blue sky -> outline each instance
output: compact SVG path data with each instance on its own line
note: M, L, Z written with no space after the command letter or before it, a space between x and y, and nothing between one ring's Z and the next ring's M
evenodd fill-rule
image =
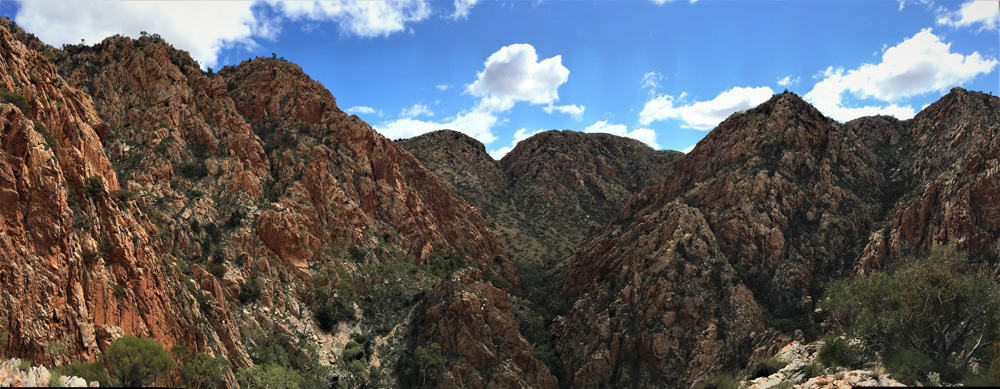
M841 121L879 113L908 118L955 86L1000 93L997 69L1000 3L996 0L962 1L602 1L427 1L423 0L347 1L100 1L67 3L59 0L0 1L0 11L50 44L93 42L116 33L138 37L139 30L159 34L207 67L219 68L252 57L276 54L296 63L332 91L342 109L357 114L389 138L408 137L446 127L465 132L484 142L493 156L500 157L517 141L539 130L560 129L614 133L639 139L657 148L683 150L692 146L727 115L756 105L786 88L804 97L829 116Z

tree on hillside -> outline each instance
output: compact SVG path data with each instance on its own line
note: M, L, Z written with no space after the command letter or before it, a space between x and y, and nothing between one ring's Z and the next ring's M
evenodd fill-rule
M150 385L160 378L165 376L173 367L173 358L158 342L133 336L125 336L113 341L100 357L99 361L107 370L112 384L128 387L137 387Z
M903 264L892 273L878 273L865 277L836 281L831 285L821 306L833 315L834 320L846 328L848 333L860 341L870 355L888 359L891 368L894 361L902 361L912 377L924 377L932 371L942 374L942 378L957 379L975 363L981 365L989 364L988 351L997 338L1000 327L1000 288L988 275L977 271L967 260L966 256L946 247L934 248L928 257Z

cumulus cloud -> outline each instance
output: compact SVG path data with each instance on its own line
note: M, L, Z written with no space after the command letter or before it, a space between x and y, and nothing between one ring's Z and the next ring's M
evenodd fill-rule
M659 149L659 146L656 142L656 136L653 130L646 128L637 128L629 131L627 126L623 124L612 124L605 120L601 120L585 128L583 132L592 133L606 133L614 135L626 137L638 140L646 144L655 149Z
M681 150L680 150L681 152L686 154L690 152L695 148L696 144L694 144L692 145Z
M945 12L938 18L937 23L940 25L945 25L955 27L964 27L979 24L981 25L980 30L996 30L1000 21L1000 5L998 2L989 0L970 0L962 4L958 10L951 12Z
M450 129L462 132L486 144L493 142L497 138L491 130L496 125L507 121L498 116L511 109L517 101L525 101L534 104L549 104L542 109L548 108L555 112L573 114L578 110L581 115L585 107L572 105L566 106L556 106L552 104L558 100L557 88L568 80L569 70L561 64L561 55L539 61L534 48L528 44L512 44L501 48L486 59L483 70L477 73L477 78L473 83L466 85L466 92L480 98L474 107L440 121L428 121L407 117L375 127L379 132L391 138L406 138L441 129Z
M581 105L554 105L550 104L542 108L545 113L551 114L555 112L570 115L574 120L578 121L582 120L582 116L584 112L586 107Z
M241 1L183 1L161 0L135 1L103 1L96 3L84 1L42 0L15 0L20 6L14 18L19 25L34 33L43 41L52 45L75 44L84 39L89 43L96 43L115 33L138 38L141 31L158 34L179 49L185 50L204 67L217 66L219 50L234 45L256 46L256 39L274 39L279 31L281 18L299 19L316 22L335 22L343 33L365 37L379 37L406 30L406 24L425 20L432 10L426 0L263 0ZM254 7L265 4L269 5L275 13L255 12ZM315 23L305 25L304 29L314 28Z
M344 110L345 112L357 115L360 114L374 114L379 111L371 107L367 106L353 106Z
M997 64L997 59L982 57L977 51L967 55L951 52L950 44L942 42L930 29L923 29L912 37L906 39L897 45L885 50L879 64L864 64L855 69L846 71L842 68L828 67L823 73L821 79L804 97L825 114L839 121L847 121L858 117L879 114L891 115L905 120L915 115L912 106L895 104L902 99L934 91L943 91L971 80L981 74L991 73ZM874 105L850 108L844 106L844 96L849 93L859 98L878 100L892 104L882 106Z
M110 1L97 4L84 1L38 0L19 0L20 8L14 18L19 25L37 35L42 41L57 46L64 44L78 44L82 38L92 45L115 33L138 38L141 31L158 34L177 47L189 51L192 57L205 67L216 66L218 51L229 45L254 45L253 37L273 37L275 33L274 26L266 20L258 20L251 9L251 3L235 1L203 1L189 2L167 1Z
M451 86L448 84L439 84L434 87L440 91L446 91Z
M423 20L430 16L431 12L430 6L426 0L381 0L377 1L355 0L263 0L289 18L319 21L328 21L337 23L342 33L364 37L383 37L398 32L405 31L407 23L418 22Z
M773 95L773 91L768 87L735 87L721 93L712 100L695 102L688 104L674 105L681 102L685 99L683 94L677 99L669 95L660 95L646 102L639 116L639 124L647 125L655 121L671 119L681 120L681 127L703 130L709 130L733 113L751 108L764 102Z
M780 86L787 87L796 84L800 81L800 77L796 77L792 78L791 75L788 75L778 80L777 83Z
M472 95L484 98L486 104L498 110L510 109L516 101L525 101L534 104L548 104L558 101L558 87L568 81L569 70L562 65L560 54L540 61L534 47L529 44L514 44L503 47L488 57L484 64L484 69L477 73L477 79L466 87L466 92Z
M450 18L454 20L461 19L466 19L471 9L479 0L454 0L454 5L455 9Z
M429 106L422 104L415 104L408 108L403 108L399 116L406 118L410 118L417 117L422 115L430 117L434 116L434 112L427 107Z
M442 129L450 129L464 133L487 145L497 139L490 129L497 124L503 122L494 112L477 107L439 121L428 121L411 118L403 118L374 127L377 131L385 136L393 139L402 138L407 138Z

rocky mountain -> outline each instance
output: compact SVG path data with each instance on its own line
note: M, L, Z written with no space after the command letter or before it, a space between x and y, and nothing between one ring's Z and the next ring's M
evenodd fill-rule
M656 387L663 381L684 385L698 384L719 369L738 368L750 361L772 354L793 330L818 331L814 305L832 279L877 269L922 255L932 245L953 244L996 267L996 214L989 211L992 184L997 142L996 97L957 88L911 120L902 122L884 117L864 118L842 124L830 120L792 93L783 93L756 108L730 116L675 165L660 186L646 189L628 201L622 217L584 245L564 265L565 289L574 308L556 322L556 343L571 387L630 386Z
M594 134L571 131L543 131L520 142L498 162L488 155L483 144L459 132L444 130L398 141L425 166L444 180L461 196L477 209L491 227L501 235L505 244L518 259L531 262L552 263L566 256L588 236L616 217L627 199L644 187L659 182L682 153L671 151L655 151L637 140L605 134Z
M695 387L712 383L717 373L743 369L777 355L792 364L743 384L820 386L883 381L877 368L806 378L803 372L821 346L812 342L836 324L817 306L833 280L892 270L945 244L969 255L972 268L996 278L1000 271L1000 98L956 88L908 121L873 116L839 124L790 92L726 119L687 154L655 151L636 141L604 134L549 130L522 141L500 161L493 160L480 142L454 131L440 131L393 143L357 117L341 112L332 94L295 64L276 58L256 58L212 72L156 36L110 37L95 45L47 46L6 19L0 21L0 306L0 355L55 366L95 360L124 334L154 339L182 361L191 352L221 357L231 365L218 384L233 387L259 378L260 368L308 387ZM174 370L163 383L182 385L183 374ZM81 378L95 365L73 364Z
M174 344L227 357L235 370L263 361L275 344L291 355L312 355L316 363L333 366L332 379L358 384L371 377L373 385L394 386L414 336L413 319L431 306L423 293L448 274L436 272L442 266L477 268L483 278L516 288L520 281L513 263L497 236L471 207L401 147L375 132L368 124L339 110L331 93L286 60L260 58L215 72L203 72L193 60L155 35L134 39L113 36L95 45L46 46L4 18L0 31L3 71L3 188L0 253L0 285L4 302L0 315L8 323L1 352L47 363L93 360L112 340L126 333L153 339L170 349ZM375 376L350 370L340 355L351 338L372 339L363 360L384 372ZM497 357L499 363L515 357L534 376L551 377L543 365L533 359L529 350ZM515 320L496 330L495 343L521 343ZM460 355L459 344L445 342L447 356ZM509 308L500 302L490 313L510 316ZM526 382L519 369L506 377ZM435 261L444 257L458 259L445 265ZM292 365L304 375L315 371Z

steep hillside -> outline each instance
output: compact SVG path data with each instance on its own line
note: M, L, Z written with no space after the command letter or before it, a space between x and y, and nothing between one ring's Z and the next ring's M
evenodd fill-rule
M505 244L519 260L547 264L566 256L588 236L616 216L629 196L646 186L660 181L681 153L670 151L656 151L636 140L605 134L592 134L569 131L545 131L522 141L500 161L493 160L480 142L458 132L443 130L400 141L401 145L455 189L457 193L473 205L503 238Z
M235 370L268 360L277 346L306 378L394 387L412 352L415 320L430 306L424 295L453 270L472 265L487 279L516 289L520 282L515 267L496 235L470 206L399 146L376 133L368 124L339 110L332 94L288 61L260 58L212 73L203 72L191 58L154 35L136 39L113 37L93 46L48 47L3 19L4 87L25 97L26 105L2 104L4 123L5 203L22 205L3 208L3 257L0 287L29 293L3 294L2 316L9 325L9 341L0 346L3 353L62 363L77 359L92 360L112 339L127 333L155 339L169 348L175 344L228 357ZM353 370L341 354L350 339L367 340L363 361L381 374ZM496 335L497 342L522 342L515 320ZM542 367L531 374L548 375L543 365L531 359L518 354L518 362ZM54 354L53 342L68 342L68 351ZM493 313L511 315L503 304ZM462 351L446 348L448 356Z
M780 94L758 107L729 117L681 159L658 187L648 188L628 201L622 216L600 235L583 245L562 269L573 310L557 321L556 342L565 372L563 379L572 386L591 387L603 385L656 387L663 381L684 385L696 384L719 370L738 368L768 355L796 329L815 336L819 324L814 309L830 280L886 267L922 255L933 245L951 244L971 253L991 268L996 266L996 213L990 211L997 151L997 97L956 89L909 122L874 116L840 124L828 119L792 93Z
M121 195L119 179L102 144L110 129L88 94L67 82L43 55L26 47L9 29L12 25L5 19L5 28L0 28L0 71L0 86L3 99L0 109L0 204L0 291L0 319L8 336L0 347L5 354L26 357L38 362L65 362L72 358L93 358L115 335L125 332L159 339L164 345L195 342L187 301L178 282L163 265L159 252L161 241L148 217L126 196Z
M888 137L890 145L882 149L896 150L898 164L889 171L890 195L886 199L891 206L880 226L872 231L856 268L859 273L896 266L902 261L927 254L932 246L951 245L970 254L973 260L992 267L997 264L1000 251L1000 154L1000 98L955 87L951 92L919 113L915 118L882 132L882 139ZM866 117L846 124L861 133L873 127Z

